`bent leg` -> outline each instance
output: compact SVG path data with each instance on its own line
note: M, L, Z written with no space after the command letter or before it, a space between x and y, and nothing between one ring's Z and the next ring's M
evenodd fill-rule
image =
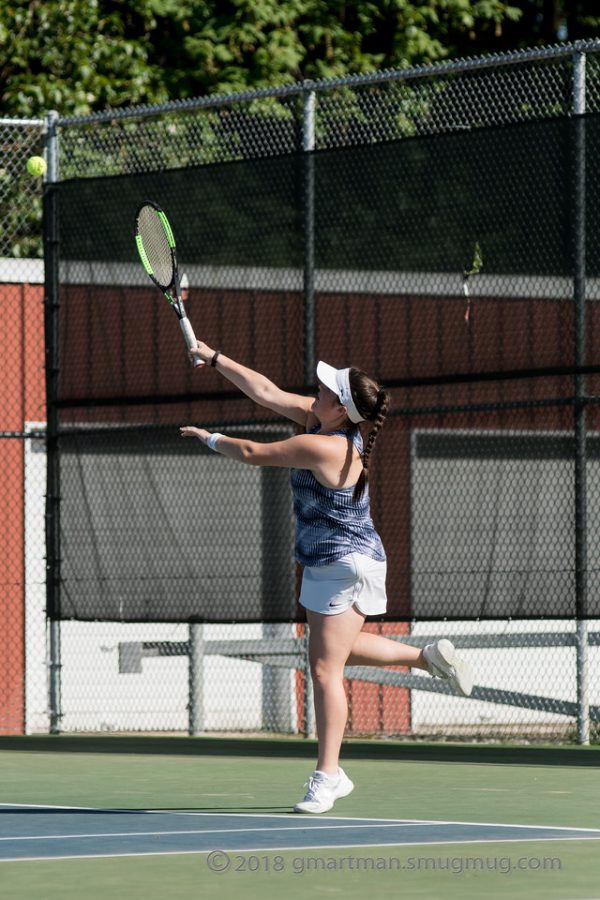
M382 636L366 632L360 632L357 636L346 662L347 665L380 666L398 665L428 670L427 664L423 657L423 652L419 648L398 642Z

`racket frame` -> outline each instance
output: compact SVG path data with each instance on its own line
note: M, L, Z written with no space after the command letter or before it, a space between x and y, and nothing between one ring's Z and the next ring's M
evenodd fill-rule
M191 324L186 314L181 294L180 279L177 259L175 238L171 226L164 210L154 201L146 200L137 209L135 217L135 242L142 265L147 275L163 294L177 315L184 339L189 350L197 348L197 341ZM165 233L171 256L172 276L168 285L161 284L155 275L152 266L145 250L139 228L139 218L142 210L150 206L156 213ZM193 362L195 368L205 365L204 361L196 358Z

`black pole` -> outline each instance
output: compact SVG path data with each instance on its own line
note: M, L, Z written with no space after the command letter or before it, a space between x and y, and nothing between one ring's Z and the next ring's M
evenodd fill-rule
M59 357L58 326L59 296L58 229L57 162L57 113L51 111L46 118L46 141L48 172L43 199L45 360L47 423L46 441L47 475L45 514L46 560L46 614L50 624L50 666L49 689L50 733L60 732L60 633L59 622L60 600L60 476L58 446L58 431L59 427L57 403L58 395Z
M303 116L302 123L303 145L303 222L304 256L303 284L304 290L304 384L307 389L313 388L316 380L315 335L314 245L315 241L314 228L315 220L314 137L315 133L314 122L315 92L307 89L303 95ZM312 681L308 653L308 623L305 628L304 701L304 733L306 737L314 737L315 731Z
M312 90L304 93L302 130L303 136L303 246L304 250L303 267L304 329L304 384L308 389L315 384L315 308L314 285L314 218L315 214L314 201L314 113L315 94Z
M585 366L586 307L585 298L585 268L586 264L585 243L585 119L579 115L574 122L574 137L576 173L574 226L575 232L574 300L575 304L575 367ZM576 492L576 609L577 619L586 618L587 612L586 598L587 549L586 530L587 526L586 455L586 375L576 373L575 380Z
M575 374L575 399L574 422L575 444L575 609L577 624L577 661L578 742L582 744L589 744L589 672L587 622L587 594L588 590L587 569L587 478L586 375ZM576 368L584 366L586 361L585 345L586 341L586 131L585 108L585 53L574 55L573 127L574 179L573 254L574 259L573 276L575 326L574 331L574 360Z

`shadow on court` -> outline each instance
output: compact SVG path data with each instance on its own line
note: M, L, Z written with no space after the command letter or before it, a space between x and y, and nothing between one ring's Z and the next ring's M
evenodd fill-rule
M24 816L39 816L41 811L46 815L67 815L75 817L96 815L101 811L104 816L120 816L145 814L172 813L204 813L212 815L230 815L237 812L291 814L295 818L299 818L298 814L291 813L291 806L255 806L233 805L234 806L206 807L175 807L171 806L146 808L138 807L129 807L109 809L80 808L72 807L57 808L47 807L0 807L0 820L5 814Z

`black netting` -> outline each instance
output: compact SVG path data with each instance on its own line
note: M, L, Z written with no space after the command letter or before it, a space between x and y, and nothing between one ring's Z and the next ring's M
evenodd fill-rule
M569 617L598 614L594 511L600 503L595 387L600 214L596 192L588 189L586 217L581 218L585 160L597 155L600 119L590 116L470 130L382 144L120 177L67 181L57 187L60 229L59 381L58 385L61 553L59 617L151 621L291 621L302 614L296 605L297 576L292 555L292 507L286 472L240 466L178 437L178 425L192 423L268 441L284 433L268 411L256 408L212 369L191 370L176 319L140 267L133 239L133 214L145 198L161 203L174 229L180 263L190 279L189 318L203 340L293 391L311 390L307 359L363 367L393 390L394 411L376 445L371 476L372 506L389 557L389 617L397 619ZM587 271L578 266L577 221L586 225ZM469 303L463 290L463 272L472 266L476 246L481 250L483 268L469 279ZM586 559L578 530L582 509L587 509ZM583 273L588 278L585 309L580 288Z
M69 435L60 438L62 509L62 614L65 618L140 621L228 621L233 617L246 621L271 621L295 617L295 575L290 487L286 471L244 467L218 457L196 441L182 440L176 429L151 429L121 430L110 429ZM290 430L262 428L229 433L261 440L286 437Z

